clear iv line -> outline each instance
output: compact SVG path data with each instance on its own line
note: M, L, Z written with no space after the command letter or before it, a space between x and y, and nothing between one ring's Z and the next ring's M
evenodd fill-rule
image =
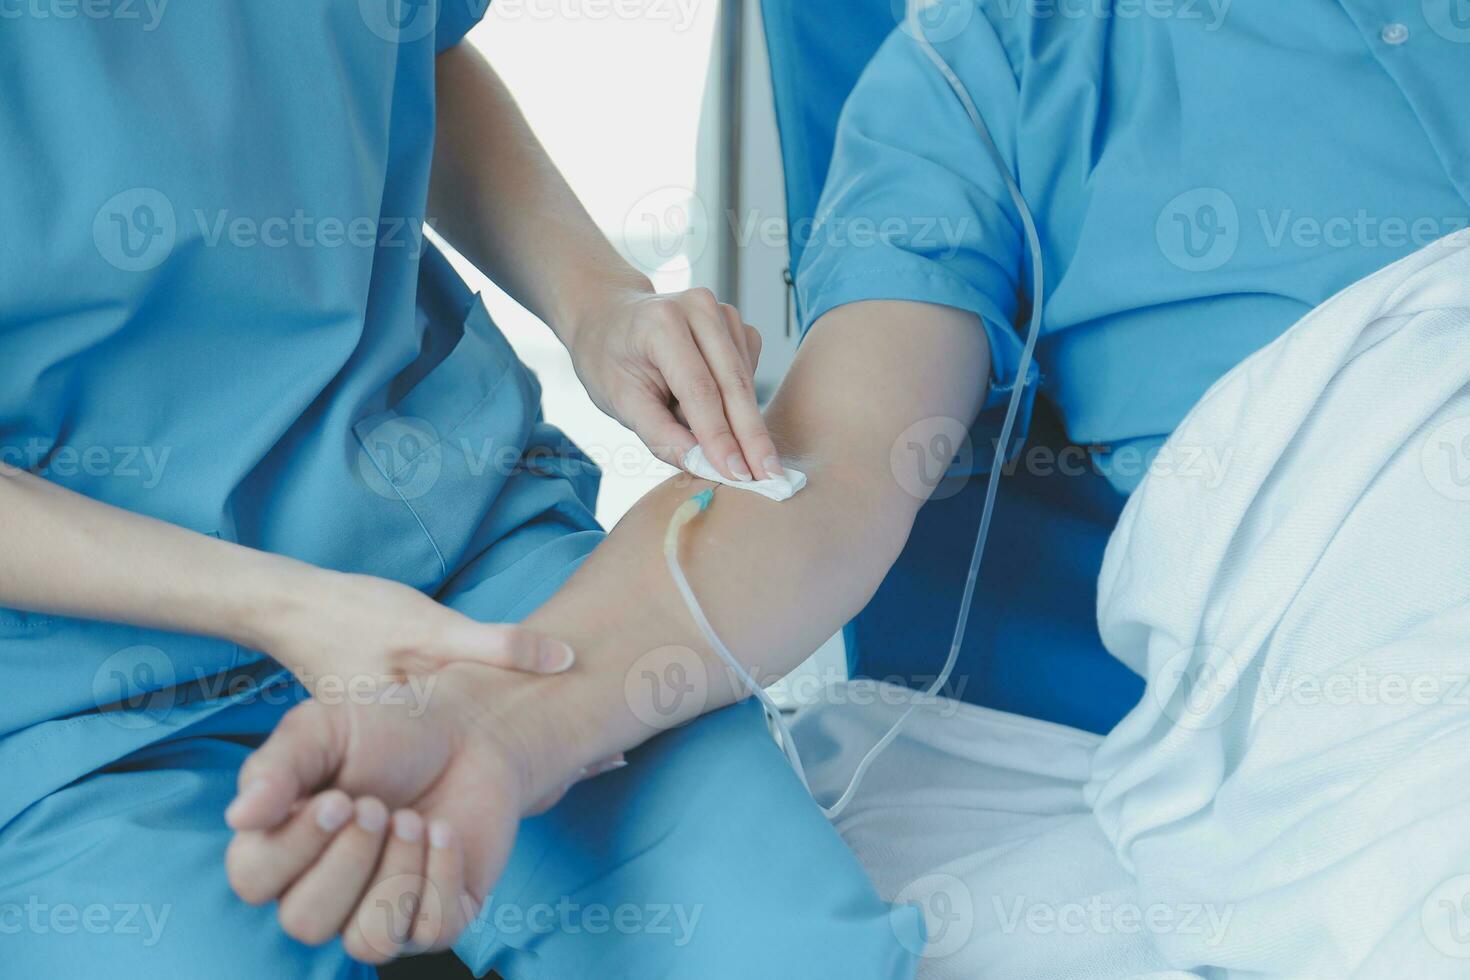
M943 669L924 693L911 701L902 715L860 760L846 789L831 807L818 805L829 819L837 817L848 806L871 765L893 741L919 705L934 698L953 674L964 638L994 510L1003 460L1007 452L1027 383L1040 330L1044 292L1042 256L1039 235L1023 195L965 86L924 34L917 12L925 0L908 0L909 33L950 86L995 163L1019 215L1032 258L1032 306L1026 339L1018 364L1018 376L1007 407L988 480L980 522L953 637ZM774 702L743 668L713 630L683 572L677 557L679 534L683 526L709 506L713 493L709 489L682 504L671 520L665 539L665 557L680 592L706 641L759 701L779 737L780 747L804 786L811 791L787 724Z

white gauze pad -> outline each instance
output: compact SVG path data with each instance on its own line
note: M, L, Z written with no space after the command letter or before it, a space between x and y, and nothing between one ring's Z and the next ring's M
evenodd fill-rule
M807 479L804 473L785 466L786 479L753 480L742 482L726 478L710 464L701 447L697 446L684 457L683 469L694 476L740 490L749 491L778 502L787 500L805 487Z

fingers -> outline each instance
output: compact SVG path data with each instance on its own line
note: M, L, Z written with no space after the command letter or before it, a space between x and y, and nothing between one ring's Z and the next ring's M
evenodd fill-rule
M338 832L317 861L294 882L280 902L277 915L282 929L297 940L312 946L324 944L342 932L377 868L389 821L386 805L374 798L366 797L357 801L353 821Z
M444 662L471 661L529 673L556 674L568 670L575 661L574 651L565 643L515 625L478 622L462 615L447 636L448 649L444 651Z
M457 834L448 820L436 819L430 822L428 829L429 846L427 857L425 895L435 896L439 903L438 915L421 914L417 916L411 942L414 949L424 951L440 951L448 949L479 912L465 890L464 853Z
M317 860L338 833L354 816L354 805L343 791L333 789L320 794L299 810L282 827L269 831L248 831L235 835L227 850L226 859L227 876L233 889L240 898L251 905L261 905L279 898L303 872Z
M690 425L693 433L713 466L729 479L749 479L751 475L726 416L720 388L691 332L690 325L675 323L663 330L651 357L655 366L664 376Z
M442 911L437 894L425 894L428 884L425 874L425 825L422 817L412 810L400 810L392 816L388 840L374 881L367 891L343 934L344 948L355 960L373 965L384 963L410 950L415 926L421 916L438 917Z
M238 776L238 795L225 811L226 823L236 831L262 831L275 827L287 819L294 804L329 781L341 763L341 739L336 730L337 715L324 709L316 701L306 701L288 712L264 744L246 760Z
M773 441L768 432L757 401L745 327L734 307L716 305L708 309L698 306L691 312L690 321L697 345L719 388L724 416L739 446L739 451L750 472L760 479L783 475Z
M641 388L627 397L626 403L620 406L619 413L623 422L629 427L657 458L677 468L681 468L685 457L697 444L697 440L687 427L679 422L667 402L667 397L652 390Z

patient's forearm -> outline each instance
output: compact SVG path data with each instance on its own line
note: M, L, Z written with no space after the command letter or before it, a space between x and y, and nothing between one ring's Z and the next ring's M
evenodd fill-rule
M794 667L867 603L901 549L923 500L913 492L919 474L902 473L912 457L893 448L914 422L942 417L968 424L978 410L989 369L988 350L977 318L948 308L899 303L865 303L839 309L811 337L769 415L774 435L810 475L807 489L780 504L729 488L717 488L713 505L685 530L681 561L718 635L761 684L769 684ZM746 694L704 641L680 598L663 559L662 541L671 512L706 485L680 476L649 495L631 512L561 592L532 617L528 626L569 641L578 653L578 668L554 682L568 706L561 714L592 757L628 748L668 725L730 702ZM643 686L626 682L630 672L650 665L646 655L673 644L701 657L709 683L656 725L633 703Z

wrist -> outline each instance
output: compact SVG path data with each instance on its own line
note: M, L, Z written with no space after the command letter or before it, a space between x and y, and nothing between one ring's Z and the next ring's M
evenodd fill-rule
M228 638L249 649L274 654L285 646L284 639L302 619L320 606L319 600L337 573L273 553L247 550L236 580L237 587L230 590L230 606L223 612ZM291 664L292 669L312 666Z
M551 327L567 348L571 349L579 338L596 329L599 323L606 320L608 310L619 302L653 295L657 292L650 279L630 266L625 265L577 288L562 290L565 305L554 313Z

